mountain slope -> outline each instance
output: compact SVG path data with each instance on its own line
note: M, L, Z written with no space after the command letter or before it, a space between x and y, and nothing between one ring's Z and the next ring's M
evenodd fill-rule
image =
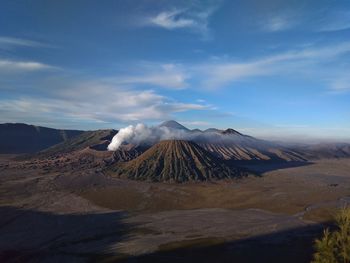
M306 158L299 152L292 150L293 149L282 148L276 145L264 145L264 146L257 144L258 145L251 144L249 145L238 142L222 143L214 142L216 143L208 143L200 142L199 145L206 150L216 156L225 160L243 160L247 161L251 160L270 161L306 161Z
M177 122L173 120L168 120L170 121L166 121L160 124L159 127L166 127L172 129L177 129L186 131L190 131L189 129Z
M111 129L107 130L86 131L75 137L53 146L42 151L37 155L42 156L49 156L59 154L69 153L75 151L82 150L88 147L94 150L101 151L106 151L109 143L113 137L118 131Z
M204 149L218 157L225 160L236 160L243 161L254 160L277 161L306 161L305 157L295 150L284 147L275 143L259 139L246 135L240 133L232 129L228 129L223 131L216 131L215 129L211 129L204 132L202 136L198 136L192 140Z
M118 148L113 154L113 162L124 162L132 160L136 158L146 151L146 150L150 148L148 146L138 145L137 146L129 144L130 145L123 145Z
M67 140L83 133L83 131L77 130L61 130L37 126L24 124L20 123L6 123L4 124L0 124L0 153L12 154L27 153L33 153L42 150L59 143L63 142Z
M117 163L109 168L111 173L116 176L139 180L160 181L186 182L187 181L203 181L237 177L241 174L238 169L229 167L221 160L212 155L193 142L178 140L167 140L160 142L153 146L137 158L127 162Z
M188 139L196 143L203 148L220 159L229 160L247 161L251 160L270 161L305 161L306 159L299 151L286 147L284 147L275 143L255 138L241 133L233 129L229 128L225 130L222 130L214 128L210 128L203 131L197 130L193 130L191 131L182 125L174 121L168 121L160 125L163 126L174 129L180 129L188 131L192 134Z
M325 159L340 158L349 158L350 156L350 144L348 143L319 143L321 144L303 146L295 147L298 151L302 153L303 156L309 160Z
M198 130L189 130L184 126L174 121L166 121L159 125L161 127L167 127L172 130L180 130L185 131L185 138L180 139L194 142L218 158L225 160L242 161L258 160L259 161L306 161L306 158L296 149L289 148L275 143L255 138L241 133L233 129L229 128L225 130L210 128L204 131ZM115 154L114 161L128 161L135 158L145 151L145 147L135 150L132 146L127 149L118 149Z

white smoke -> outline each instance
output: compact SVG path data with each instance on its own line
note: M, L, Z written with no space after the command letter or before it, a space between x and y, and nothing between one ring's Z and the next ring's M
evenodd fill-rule
M197 131L190 131L162 126L154 126L148 127L147 125L139 123L135 126L131 125L127 127L120 129L118 133L114 136L111 142L108 146L108 150L113 151L117 150L122 144L132 144L136 145L145 144L150 146L160 141L165 140L173 139L182 140L188 140L193 141L198 143L202 142L231 143L233 142L238 143L245 143L253 141L255 145L259 142L251 137L251 140L248 136L234 135L235 134L225 135L218 131L205 132Z
M117 150L123 143L139 144L142 143L153 144L157 142L162 140L173 139L185 139L188 137L189 133L184 130L177 129L173 129L166 127L161 127L157 126L153 127L149 127L144 124L138 124L135 126L131 125L125 128L120 129L118 133L114 136L111 142L108 146L108 150L113 151Z

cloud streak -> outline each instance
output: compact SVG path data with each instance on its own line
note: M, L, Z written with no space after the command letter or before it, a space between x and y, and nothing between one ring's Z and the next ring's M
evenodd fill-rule
M302 74L309 73L323 63L331 61L340 56L350 53L350 42L346 42L337 45L286 52L252 60L248 62L226 62L228 61L210 63L198 65L195 71L200 75L205 76L203 80L203 85L209 88L218 88L234 82L248 79L260 76L274 75L279 74L288 74L295 73ZM330 71L328 67L326 71Z
M332 32L337 31L346 30L350 29L350 12L348 11L335 11L337 12L333 12L327 17L326 21L322 23L318 30L318 31L325 32Z
M162 12L155 16L149 18L149 24L157 26L162 27L169 30L181 28L191 28L195 26L197 22L194 19L184 18L182 16L184 12L183 10L174 9L176 10Z
M4 36L0 36L0 48L6 49L10 49L14 48L23 47L37 48L44 47L50 47L52 46L43 43L31 40L19 38L10 37Z
M348 92L350 92L350 77L347 75L343 76L341 76L331 81L330 88L330 92L334 94L340 94Z
M288 16L284 15L286 16L278 15L280 16L274 16L267 18L269 19L264 19L263 26L262 24L262 29L267 32L275 32L284 31L292 28L296 25L295 21L292 17Z
M65 87L55 88L42 93L40 97L28 96L23 96L13 99L4 99L0 100L0 111L5 115L11 115L13 121L23 121L28 112L32 117L49 116L54 120L55 118L59 119L63 117L67 120L73 121L76 120L94 122L104 122L108 123L119 122L126 122L160 120L171 118L173 114L178 112L210 110L211 106L197 103L186 103L180 102L159 94L152 90L139 90L109 85L96 81L67 84Z
M28 72L53 69L57 67L55 67L42 63L34 61L16 61L4 59L0 59L0 73L9 73Z
M180 65L171 64L154 64L141 67L141 72L135 75L121 75L108 79L118 85L146 85L157 86L162 88L177 89L183 89L188 86L187 82L186 82L189 76L184 72Z
M218 4L205 6L203 5L196 5L192 3L191 5L185 7L175 8L164 10L154 15L148 16L142 19L141 25L146 26L158 27L163 29L170 30L187 29L202 35L203 39L207 39L209 36L209 20L212 15L216 10L218 8Z

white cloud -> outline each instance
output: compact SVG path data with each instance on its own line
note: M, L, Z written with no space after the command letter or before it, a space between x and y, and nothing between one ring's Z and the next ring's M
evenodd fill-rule
M50 47L52 46L43 43L26 39L17 38L11 37L0 36L0 48L6 49L10 49L16 47L30 47L34 48L41 47Z
M257 23L262 30L266 32L279 32L289 30L298 27L303 30L315 31L320 32L332 32L337 31L346 30L350 29L350 12L344 8L340 9L335 7L331 8L315 10L313 13L305 12L301 9L281 10L275 14L270 13L262 15Z
M184 103L172 100L172 99L158 94L152 90L143 90L143 91L107 85L98 81L92 82L83 82L79 84L68 85L59 89L53 88L42 94L41 97L25 96L14 99L4 99L0 100L0 111L2 116L11 116L14 121L24 121L29 112L30 117L44 118L50 116L52 119L57 118L64 118L70 120L82 120L94 122L126 122L135 121L162 120L171 118L174 113L195 110L205 110L210 109L210 106L193 103Z
M208 27L210 16L214 13L219 4L206 6L202 5L196 5L192 3L188 6L183 8L174 8L169 10L165 10L160 12L155 15L146 17L140 22L144 26L149 26L160 27L168 30L185 29L189 29L202 35L205 40L209 37L209 29Z
M350 53L350 42L346 42L341 44L330 46L304 49L296 51L292 51L273 55L268 57L255 59L248 62L231 62L215 60L213 63L208 63L196 66L195 71L203 77L202 80L204 86L211 88L217 88L233 82L264 75L289 74L306 74L318 66L326 61L330 61L342 55ZM330 71L328 67L326 71Z
M264 31L273 32L284 31L290 29L294 26L295 26L295 21L292 17L288 16L283 16L279 15L281 16L275 16L269 17L269 18L264 20L263 23L262 27Z
M1 72L8 73L15 72L19 72L36 71L41 70L54 69L55 67L42 63L33 61L17 61L2 59L0 59L0 74Z
M189 74L184 73L183 69L179 65L171 64L152 64L145 67L141 67L140 71L144 72L135 75L131 75L123 76L123 75L112 78L109 79L116 84L122 84L120 85L129 84L141 84L152 85L161 87L165 88L178 89L182 89L187 87L186 79L187 80Z
M149 23L154 25L168 29L173 29L190 27L190 28L195 26L196 25L196 21L194 19L184 18L180 16L184 13L183 12L182 10L175 10L171 11L165 11L160 13L154 17L149 18Z
M350 29L350 12L348 11L339 11L335 12L331 12L321 25L319 29L319 31L328 32L344 30Z
M251 63L223 63L200 66L201 73L204 77L203 82L204 87L214 88L218 88L232 82L249 77L260 76L269 73L270 69L262 67L262 62L255 62Z
M337 77L333 80L331 81L330 88L331 93L338 94L349 92L350 92L350 78L348 73L346 76L343 76Z
M185 125L196 126L208 126L212 124L212 123L204 121L181 121L179 122Z

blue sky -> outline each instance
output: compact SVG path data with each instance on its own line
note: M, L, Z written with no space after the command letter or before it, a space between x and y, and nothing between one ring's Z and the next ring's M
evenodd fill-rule
M0 122L22 122L52 127L85 129L116 128L140 122L152 125L168 119L174 119L191 128L231 127L248 134L265 138L315 138L345 140L350 140L350 1L319 0L294 1L290 0L182 1L88 1L84 0L40 1L3 0L0 4Z

